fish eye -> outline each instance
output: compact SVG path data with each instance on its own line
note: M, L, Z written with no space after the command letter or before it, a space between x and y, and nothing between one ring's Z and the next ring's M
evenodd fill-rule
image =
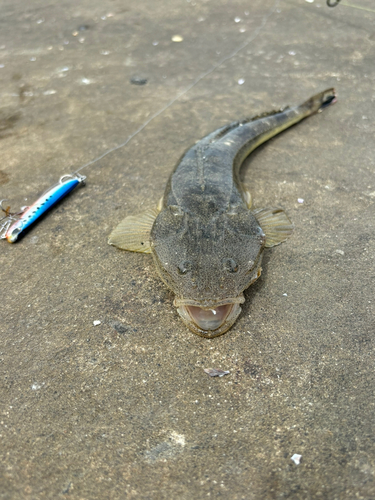
M229 258L225 259L223 259L223 263L224 267L225 270L231 273L236 273L238 270L238 264L233 259Z
M177 269L178 269L179 274L184 275L188 273L192 269L192 265L191 261L185 260L179 264Z

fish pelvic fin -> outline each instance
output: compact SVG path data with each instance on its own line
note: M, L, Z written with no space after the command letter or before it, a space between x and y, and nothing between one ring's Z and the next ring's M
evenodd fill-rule
M108 240L108 244L112 245L124 250L143 253L151 253L150 241L150 232L154 222L159 212L157 209L149 209L136 216L127 216L111 233Z
M294 227L284 210L277 208L266 208L262 209L253 210L253 213L266 236L266 240L265 247L269 248L277 245L287 240L292 234Z

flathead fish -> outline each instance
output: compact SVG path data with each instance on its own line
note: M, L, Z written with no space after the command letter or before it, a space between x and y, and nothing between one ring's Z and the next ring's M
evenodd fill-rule
M181 318L193 332L203 337L210 338L222 335L233 325L241 311L240 305L245 301L243 291L257 280L261 273L261 262L264 249L283 243L291 234L294 227L283 210L278 208L251 209L251 196L240 180L240 168L245 158L261 144L307 117L321 110L336 101L334 89L329 89L312 97L301 105L267 113L224 126L204 137L185 153L169 178L164 195L156 208L148 210L136 216L128 216L114 229L109 238L109 244L130 251L152 253L159 275L164 282L175 294L174 304Z

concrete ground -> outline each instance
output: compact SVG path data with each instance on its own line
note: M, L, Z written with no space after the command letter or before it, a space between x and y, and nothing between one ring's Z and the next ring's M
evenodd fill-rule
M256 0L124 1L118 0L44 1L2 0L0 18L0 138L0 195L15 209L31 202L64 174L69 173L122 142L220 60L250 43L204 78L139 133L126 147L110 154L86 170L87 187L77 189L15 245L1 241L0 448L0 499L253 499L375 499L374 408L374 222L375 14L372 0L353 0L362 10L342 5L330 10L323 0ZM327 87L336 86L339 103L282 134L253 154L243 174L257 206L282 206L295 224L295 235L285 244L267 251L261 279L247 291L242 314L228 334L213 340L201 339L186 329L173 307L173 296L157 277L151 256L124 252L107 245L107 236L121 218L157 204L171 170L185 149L207 133L232 120L296 103ZM231 371L224 378L210 378L202 369L213 367ZM303 455L299 466L290 459L295 454ZM130 79L148 79L144 86Z

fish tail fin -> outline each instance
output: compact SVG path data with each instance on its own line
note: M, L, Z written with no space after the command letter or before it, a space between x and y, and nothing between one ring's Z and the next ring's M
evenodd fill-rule
M313 96L303 103L301 107L305 107L309 114L311 114L322 111L325 108L337 101L336 97L336 93L334 88L330 88Z

